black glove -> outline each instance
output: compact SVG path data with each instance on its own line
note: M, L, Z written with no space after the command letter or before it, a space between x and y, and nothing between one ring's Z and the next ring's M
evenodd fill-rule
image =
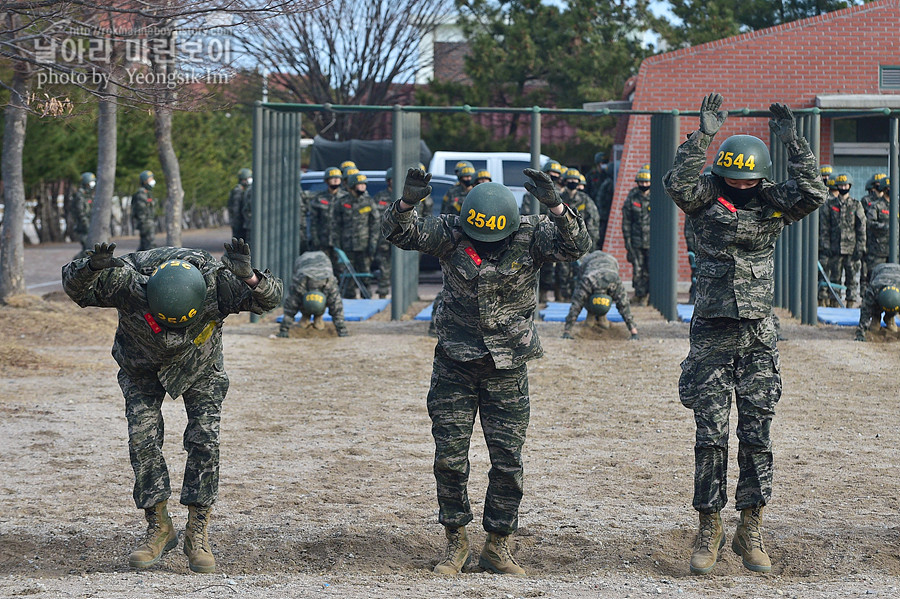
M866 341L866 336L864 331L858 328L856 332L855 339L855 341L864 342Z
M116 247L116 243L105 243L95 244L94 249L87 252L90 259L89 266L92 270L97 271L109 268L117 268L122 267L126 264L123 260L114 257L113 254Z
M531 168L527 168L522 172L532 180L524 183L526 190L534 196L542 204L549 208L553 208L561 204L562 200L555 186L549 176L541 171Z
M250 251L249 245L242 239L232 238L231 244L225 243L224 247L226 251L222 259L223 264L236 276L242 280L250 279L254 276L254 272L251 266Z
M338 336L341 337L345 337L349 336L349 332L345 325L340 327L336 327Z
M562 336L563 339L573 339L573 337L568 331L564 331L563 335Z
M719 94L715 93L710 93L707 97L702 100L700 111L700 131L705 134L711 136L715 135L728 116L728 112L719 110L723 101L723 97Z
M770 112L772 116L769 122L769 126L772 132L786 145L796 140L797 136L796 126L793 113L787 106L777 103L770 104Z
M635 341L639 340L639 336L638 333L634 333L630 335L630 340Z
M431 174L416 168L410 168L407 173L401 198L404 203L411 205L415 205L431 194L432 189L429 183L431 179Z

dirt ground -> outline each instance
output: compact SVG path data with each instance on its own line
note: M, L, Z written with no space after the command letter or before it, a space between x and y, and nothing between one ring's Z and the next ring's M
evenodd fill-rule
M651 308L635 308L641 341L629 342L621 323L602 334L579 327L575 341L561 339L562 323L538 324L546 356L530 365L532 416L525 450L526 480L515 553L530 575L520 580L473 571L443 579L429 573L443 547L431 467L433 448L425 401L435 340L426 335L427 323L389 320L389 309L367 322L348 324L351 337L338 339L332 329L299 331L291 339L274 339L274 314L253 325L245 314L228 318L224 336L226 368L232 383L223 408L220 495L209 530L219 569L215 575L192 575L179 546L149 571L129 571L126 557L143 533L142 513L133 507L123 405L110 352L115 324L114 310L80 309L57 291L45 296L22 296L0 312L0 596L54 597L658 597L807 597L900 596L897 393L898 343L854 343L852 327L805 327L782 314L787 340L780 344L785 389L773 427L776 474L774 497L766 514L765 537L774 565L771 575L750 574L728 548L710 576L690 576L688 563L696 517L692 509L693 417L677 400L678 365L688 351L688 324L666 322ZM170 508L178 528L183 528L187 509L177 503L184 459L180 438L186 420L180 400L166 399L166 452L174 484ZM480 429L472 443L470 493L477 520L469 527L477 553L484 538L480 518L489 464ZM737 440L732 434L730 497L735 490ZM725 515L728 544L738 517L730 505Z

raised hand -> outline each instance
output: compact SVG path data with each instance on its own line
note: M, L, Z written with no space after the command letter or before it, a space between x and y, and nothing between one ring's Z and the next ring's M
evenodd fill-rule
M87 252L90 259L89 265L92 270L97 271L109 268L117 268L125 266L125 262L119 258L115 258L113 254L116 247L116 243L105 243L95 244L94 249Z
M797 136L796 126L793 113L785 104L773 103L770 107L770 112L772 115L769 122L769 126L771 130L784 144L788 144L796 140Z
M248 244L242 239L236 238L232 238L231 244L224 243L225 253L222 262L234 275L243 280L250 279L255 275L251 265L250 248Z
M524 182L524 187L542 204L549 208L553 208L561 204L562 200L555 186L549 176L542 171L530 168L525 168L523 173L532 180Z
M415 205L431 194L432 189L429 184L432 175L417 168L410 168L407 173L401 198L403 202L409 205Z
M723 101L723 97L719 94L715 93L711 93L702 100L700 111L700 131L706 135L713 136L717 133L721 126L725 121L728 115L727 111L719 110Z

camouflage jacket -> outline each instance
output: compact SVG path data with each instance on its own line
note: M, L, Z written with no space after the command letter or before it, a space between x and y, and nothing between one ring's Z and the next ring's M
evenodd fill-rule
M890 218L890 204L888 199L876 196L863 204L866 217L866 253L870 256L885 257L889 256Z
M685 217L684 225L683 230L686 246L687 251L692 253L696 253L696 243L695 236L691 222L689 218Z
M64 265L62 272L63 285L67 294L80 306L115 307L118 311L119 321L111 354L123 371L134 377L155 374L170 396L177 398L187 389L210 367L223 368L222 343L222 326L226 316L244 311L261 314L276 307L282 299L282 281L267 272L254 271L261 280L253 290L204 250L164 247L121 256L126 266L94 271L89 266L90 258L81 258ZM203 274L207 284L207 293L203 306L191 324L180 330L159 325L150 313L146 295L146 282L158 265L170 259L181 259L196 265Z
M141 223L150 222L155 220L155 202L150 193L146 188L142 187L131 197L132 222Z
M626 291L619 276L619 264L612 255L599 250L591 253L581 259L581 276L572 297L572 302L565 321L564 331L571 330L585 304L593 294L608 294L616 304L618 310L629 330L636 328L630 309Z
M373 200L377 213L376 218L379 228L377 232L378 242L376 246L376 253L384 253L390 251L391 244L386 240L381 232L380 227L385 211L389 209L394 200L392 190L384 189L374 196ZM420 201L416 209L422 206L421 216L430 216L430 211L425 215L425 208ZM430 199L430 194L427 199Z
M442 201L441 210L441 215L459 215L464 200L472 187L467 188L458 182L447 191Z
M649 249L650 245L650 197L642 193L639 187L635 186L629 192L623 205L622 228L625 246L627 253L639 249Z
M866 245L866 218L861 203L848 195L835 197L829 194L825 209L820 214L820 218L825 217L824 229L828 237L828 246L832 255L854 255L858 257L865 253Z
M227 205L228 214L232 228L237 229L243 228L242 213L242 208L244 200L245 190L244 186L239 183L230 192Z
M518 230L510 236L504 248L491 255L479 256L468 237L463 234L458 216L416 218L413 210L402 213L398 211L399 202L384 214L383 231L390 242L403 249L420 251L438 257L444 277L441 300L435 308L433 317L439 344L453 360L466 362L490 355L498 369L513 369L543 354L532 317L536 306L535 288L540 267L548 261L575 261L589 249L590 241L583 219L569 208L560 216L523 216Z
M373 256L378 240L380 222L378 218L378 212L371 197L366 191L358 196L349 192L343 199L334 206L334 245L347 252L366 252L368 256Z
M252 226L253 188L251 184L244 192L240 206L241 214L241 221L242 227L246 230L250 230Z
M520 207L520 215L529 215L533 214L532 209L532 201L535 199L533 195L526 191L523 196L522 203ZM544 204L537 202L540 215L548 215L548 208Z
M74 228L75 232L83 235L88 233L89 229L91 209L92 207L93 194L92 190L80 186L75 192L72 197L72 202L71 206L73 214Z
M871 326L874 318L881 315L883 311L878 302L878 296L882 289L889 286L900 288L900 265L893 263L883 263L876 266L870 273L870 280L863 293L860 308L860 317L857 332L866 332Z
M334 206L345 199L350 194L340 188L333 194L328 190L323 190L316 194L309 203L310 235L309 246L314 249L323 250L333 246L334 218L333 219Z
M596 205L593 201L586 193L577 190L571 197L567 188L561 195L562 200L581 215L587 228L592 244L590 250L596 248L600 232L600 216Z
M322 292L325 297L325 302L336 328L341 329L344 325L343 306L339 291L338 281L334 274L332 264L327 255L321 251L313 251L304 253L297 257L294 263L292 279L289 291L284 300L284 308L285 318L292 318L301 309L304 298L307 292L317 290Z
M775 243L784 227L805 217L825 202L828 193L818 173L817 161L805 139L801 137L787 146L789 180L776 185L763 179L758 196L743 209L736 209L729 200L727 186L717 177L701 177L700 173L706 162L706 151L713 138L695 130L678 148L672 169L664 176L664 185L669 195L691 220L696 240L697 277L694 315L707 318L719 317L757 319L767 317L771 312L774 288L774 255Z

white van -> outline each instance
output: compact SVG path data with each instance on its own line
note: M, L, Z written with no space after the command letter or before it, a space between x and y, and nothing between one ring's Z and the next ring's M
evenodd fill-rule
M490 172L493 182L502 183L512 190L520 206L525 192L524 183L527 178L523 173L524 169L531 166L531 154L527 152L460 152L438 151L433 154L428 171L434 174L446 174L455 177L455 164L463 159L471 162L477 171L486 169ZM539 161L543 165L549 158L542 154Z

